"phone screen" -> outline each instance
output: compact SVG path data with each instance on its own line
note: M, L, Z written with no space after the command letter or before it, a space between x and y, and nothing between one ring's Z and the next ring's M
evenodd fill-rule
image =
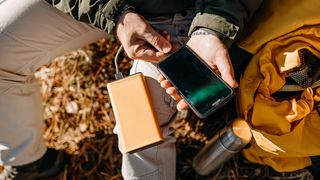
M232 89L201 60L200 60L188 47L184 46L172 54L166 59L158 64L158 67L164 76L175 86L191 107L198 115L203 117L207 116L212 112L218 108L231 98L234 94Z

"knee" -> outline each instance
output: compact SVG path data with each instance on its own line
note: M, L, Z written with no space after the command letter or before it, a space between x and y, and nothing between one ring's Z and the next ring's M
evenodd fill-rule
M18 74L6 71L0 69L0 93L3 94L29 94L39 90L39 83L33 74L31 75L26 75Z

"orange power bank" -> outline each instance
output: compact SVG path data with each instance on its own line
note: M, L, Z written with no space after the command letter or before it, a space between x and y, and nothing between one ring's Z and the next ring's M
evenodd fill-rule
M136 74L132 75L116 81L107 84L107 86L112 106L118 128L118 137L123 141L121 149L126 153L132 153L149 147L163 142L162 134L154 110L144 76L141 72Z

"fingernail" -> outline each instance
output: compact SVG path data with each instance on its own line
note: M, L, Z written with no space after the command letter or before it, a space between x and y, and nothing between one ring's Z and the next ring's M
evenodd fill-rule
M170 52L172 47L170 46L172 45L164 44L163 48L162 48L164 53L169 53Z

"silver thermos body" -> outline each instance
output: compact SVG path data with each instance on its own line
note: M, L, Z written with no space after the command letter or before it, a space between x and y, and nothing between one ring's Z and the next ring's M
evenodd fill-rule
M193 167L198 174L203 175L207 175L215 170L237 153L241 151L250 141L252 137L250 125L243 119L235 119L230 125L224 128L220 131L207 143L195 157L193 161Z

